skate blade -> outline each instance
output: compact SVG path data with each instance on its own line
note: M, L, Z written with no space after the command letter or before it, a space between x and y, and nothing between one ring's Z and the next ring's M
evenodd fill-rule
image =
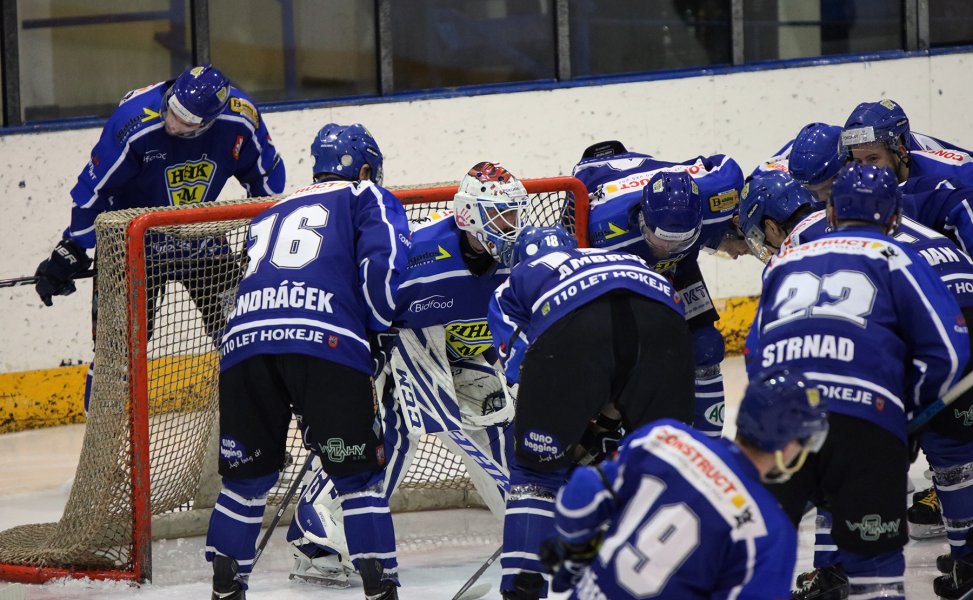
M335 589L346 589L352 586L347 577L343 578L331 578L324 576L318 576L300 575L292 573L288 576L290 580L300 581L320 587Z
M918 525L909 523L908 534L911 539L918 540L925 540L946 537L946 530L945 525Z

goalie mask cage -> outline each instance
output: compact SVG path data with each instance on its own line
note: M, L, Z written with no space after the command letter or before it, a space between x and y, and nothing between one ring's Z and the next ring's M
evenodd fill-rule
M0 532L0 580L38 582L63 577L146 581L151 579L151 539L203 535L221 485L217 471L218 439L218 345L227 311L232 308L241 270L248 221L274 203L271 198L214 202L188 207L119 210L101 214L97 220L97 327L94 380L79 464L62 518L56 523L24 525ZM408 476L393 497L393 510L466 506L473 488L461 461L434 436L423 436ZM522 180L532 200L525 221L534 225L565 224L585 247L589 198L583 184L574 177ZM412 221L449 208L457 185L394 190ZM268 497L265 526L305 460L306 452L292 421L287 450L291 458Z

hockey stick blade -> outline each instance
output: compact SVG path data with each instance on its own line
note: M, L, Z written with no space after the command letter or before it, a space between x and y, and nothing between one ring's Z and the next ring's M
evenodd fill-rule
M501 545L469 579L452 598L452 600L469 600L480 597L470 594L474 588L474 584L482 575L496 560L502 552L503 546ZM484 594L489 591L489 587L482 593ZM475 586L482 589L482 586ZM488 586L489 584L484 584Z
M286 509L302 484L305 474L311 469L314 456L314 452L309 452L306 461L301 470L295 477L290 487L281 502L275 515L257 546L254 558L251 566L251 570L255 567L259 559L267 545L272 534L278 525Z
M483 583L472 586L464 593L458 597L458 600L476 600L483 597L491 591L492 585L488 583Z
M939 399L929 405L917 415L911 419L908 425L908 434L912 435L919 429L923 427L973 386L973 370L962 378Z
M0 288L21 286L24 285L34 285L40 278L36 276L29 276L0 280ZM81 272L72 276L72 279L82 279L94 277L96 274L96 270L90 270Z

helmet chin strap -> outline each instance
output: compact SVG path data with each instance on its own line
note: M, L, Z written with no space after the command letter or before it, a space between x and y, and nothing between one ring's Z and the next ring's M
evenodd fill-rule
M762 480L768 483L783 483L790 479L791 476L802 468L809 453L809 449L803 448L789 466L784 464L783 450L774 451L775 467L764 476Z

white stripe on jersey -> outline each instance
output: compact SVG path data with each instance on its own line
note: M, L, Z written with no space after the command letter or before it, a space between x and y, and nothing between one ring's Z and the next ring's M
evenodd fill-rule
M365 190L369 191L376 200L378 204L382 220L387 226L391 251L389 255L389 262L385 271L385 279L384 286L386 303L389 308L387 315L395 315L395 303L392 297L391 280L394 267L396 254L398 250L395 238L395 229L388 219L381 192L370 182L365 181L359 186L352 186L352 193L359 197ZM370 296L368 281L369 271L368 267L369 259L365 258L360 265L364 274L362 287L364 292L364 297L377 321L388 327L391 327L391 320L384 317L376 308Z
M952 384L957 372L959 366L956 352L946 331L946 328L916 280L908 270L903 268L901 272L916 292L916 296L920 299L927 312L930 316L937 331L943 343L947 350L950 361L950 367L949 372L940 387L938 395L941 398L946 392Z
M589 503L576 509L572 509L564 506L559 495L557 501L557 511L561 514L572 519L578 519L586 516L597 509L602 500L608 498L612 498L613 494L606 489L600 491L594 495Z
M753 576L754 572L756 557L756 553L755 542L753 538L745 538L745 544L747 555L745 576L738 586L733 587L727 597L727 600L736 600L744 587L749 583Z
M465 269L440 273L424 277L419 277L403 282L398 289L403 289L416 284L427 283L457 277L470 277L470 271ZM509 275L511 269L504 267L496 269L495 275Z
M131 143L147 134L164 126L164 121L158 124L149 126L133 135L127 140L124 148L116 160L94 188L94 193L90 199L84 204L78 208L85 209L90 208L98 198L100 190L124 161L131 148Z
M830 382L834 383L852 385L868 389L892 401L899 409L904 411L904 406L902 400L886 388L874 382L856 377L817 372L804 372L806 378L816 381Z
M557 295L561 290L570 285L593 274L604 273L602 272L615 273L625 270L637 273L645 274L653 278L659 279L667 287L672 287L665 278L654 271L633 265L615 263L603 266L585 270L580 270L571 277L561 282L555 287L551 289L545 294L539 297L531 307L531 313L537 312L544 303L553 296Z
M365 340L346 328L340 327L321 321L310 319L276 318L278 319L266 319L239 324L233 327L225 333L221 339L221 343L223 343L238 332L261 327L282 326L298 326L302 325L321 329L349 337L365 346L370 351L369 343Z

